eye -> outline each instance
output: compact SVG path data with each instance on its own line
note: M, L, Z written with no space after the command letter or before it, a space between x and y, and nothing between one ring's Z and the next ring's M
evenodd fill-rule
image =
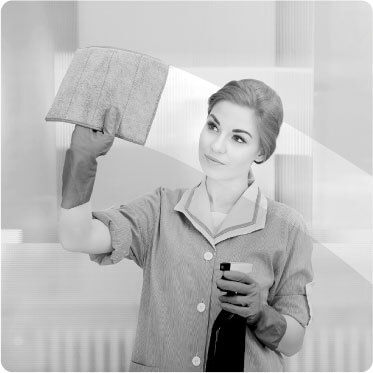
M215 123L212 122L208 122L207 125L210 131L211 130L218 130L218 128Z
M234 135L233 137L234 141L238 142L239 143L246 143L246 141L241 137L237 135Z

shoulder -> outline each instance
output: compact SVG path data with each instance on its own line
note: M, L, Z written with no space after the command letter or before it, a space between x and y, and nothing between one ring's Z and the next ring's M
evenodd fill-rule
M161 186L157 188L156 188L154 192L154 193L158 194L163 201L169 203L175 206L182 196L187 189L188 188L178 188L172 189L167 187Z
M302 214L292 207L280 202L274 200L267 197L267 219L281 225L287 227L290 231L294 228L300 228L303 230L307 229L305 220Z
M148 192L133 200L132 203L137 204L146 204L157 205L161 208L165 208L167 206L173 208L179 201L183 194L186 190L186 188L178 188L172 189L164 186L160 186Z
M312 238L310 232L310 228L307 224L302 214L295 209L283 203L268 199L267 200L268 204L267 211L267 219L277 226L279 230L281 238L286 242L286 245L289 250L293 249L302 255L309 255L312 251Z
M119 206L119 212L123 213L127 213L131 216L135 216L139 219L146 218L144 219L159 217L162 215L164 217L168 214L172 214L175 206L183 194L184 189L172 189L160 186L133 198L127 202Z

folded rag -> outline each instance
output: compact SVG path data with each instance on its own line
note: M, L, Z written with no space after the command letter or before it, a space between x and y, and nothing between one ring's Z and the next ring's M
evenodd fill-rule
M104 121L105 110L112 106L117 107L121 114L121 123L115 136L141 145L145 144L148 134L156 112L159 101L167 79L169 66L158 59L139 53L125 50L106 47L88 47L77 50L60 86L54 101L45 119L47 121L68 122L94 129L102 130Z

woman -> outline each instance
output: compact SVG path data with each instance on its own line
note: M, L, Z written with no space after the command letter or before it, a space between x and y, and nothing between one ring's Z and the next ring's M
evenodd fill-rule
M251 171L252 162L261 163L267 160L274 151L283 116L281 100L273 90L262 82L248 79L230 82L209 98L207 120L201 132L199 144L199 159L205 175L198 185L190 189L170 190L162 187L144 196L119 207L92 213L90 201L97 165L96 158L110 150L118 123L118 113L113 109L107 112L103 133L78 126L74 130L70 149L67 151L63 176L63 192L60 221L60 239L64 249L89 253L92 260L100 264L114 264L124 258L133 259L143 270L143 285L137 330L130 370L155 371L206 371L213 322L221 311L225 310L246 319L244 371L284 371L283 355L292 356L301 348L306 327L311 318L306 289L313 278L311 263L312 244L302 217L295 210L265 197L260 190ZM250 274L239 271L220 271L221 262L249 263L252 269ZM235 295L226 295L228 290Z

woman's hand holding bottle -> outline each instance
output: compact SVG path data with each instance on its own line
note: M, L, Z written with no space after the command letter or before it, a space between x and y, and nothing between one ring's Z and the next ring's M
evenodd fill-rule
M237 271L224 271L222 278L217 280L217 285L220 290L229 292L228 294L219 296L219 300L221 301L221 307L225 310L243 317L247 318L247 324L254 324L259 318L264 306L264 303L261 298L261 294L259 286L253 278L248 274Z
M237 271L223 271L223 278L217 280L217 286L220 290L229 292L229 294L236 293L233 295L223 295L219 297L223 309L227 311L238 315L245 318L247 323L261 342L271 349L275 350L286 331L287 323L283 315L278 312L272 307L263 301L258 283L248 274Z

